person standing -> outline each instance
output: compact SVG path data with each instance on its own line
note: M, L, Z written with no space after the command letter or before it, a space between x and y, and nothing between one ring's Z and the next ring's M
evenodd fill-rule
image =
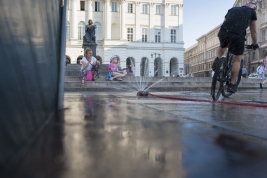
M245 78L246 78L247 72L246 66L244 65L242 69L242 77Z
M215 71L212 70L211 75L212 79L213 78Z
M257 70L258 78L261 78L261 80L264 76L265 70L265 68L262 63L260 66L258 66Z

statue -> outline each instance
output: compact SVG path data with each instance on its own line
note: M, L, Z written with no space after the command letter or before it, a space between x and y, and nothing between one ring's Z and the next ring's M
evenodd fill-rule
M93 25L93 21L90 19L89 18L88 24L86 26L85 31L85 35L83 37L83 42L82 46L84 50L87 48L91 48L91 49L93 52L93 56L96 57L96 46L97 48L95 33L96 25Z
M93 21L90 19L89 18L88 25L86 25L85 32L85 36L83 38L83 42L86 43L95 43L95 31L96 27L97 26L93 25Z

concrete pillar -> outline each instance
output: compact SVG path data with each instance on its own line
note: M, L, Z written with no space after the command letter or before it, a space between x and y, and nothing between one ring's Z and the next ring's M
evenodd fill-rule
M71 23L71 38L74 39L78 39L78 23L76 18L77 6L77 0L72 0L72 5L71 10L72 8Z
M149 68L148 66L149 70L149 75L150 73L151 71L151 75L154 76L154 62L155 58L149 58Z
M164 22L164 28L160 31L162 31L162 38L161 42L170 42L170 35L168 22L168 18L170 14L169 9L170 4L169 3L165 3L164 6L164 20L163 24Z
M125 9L126 4L126 0L121 0L120 11L120 38L121 40L125 40L127 39L126 36L125 21L125 11L126 7Z
M179 20L178 25L179 29L178 27L178 37L177 41L179 42L183 42L183 4L179 4L178 7L179 7L178 14L178 20Z
M88 9L87 15L88 19L87 18L86 22L90 19L94 20L93 19L92 14L92 0L88 0L88 5L87 9Z
M135 56L134 60L135 58L135 76L140 76L140 67L141 59L140 59Z
M110 7L110 0L106 0L105 5L105 12L106 28L106 33L105 35L106 39L111 39L111 15L110 10L111 12Z
M153 2L151 3L150 4L150 8L149 13L150 11L149 18L149 30L148 34L149 32L148 36L149 34L148 42L154 42L155 38L154 36L155 36L154 20L154 14L155 10L154 9L154 5L155 3ZM153 66L153 70L154 72L154 68ZM155 72L151 73L154 74L154 73Z
M141 2L136 2L136 6L135 21L135 36L134 41L142 41L142 38L140 37L142 37L140 33L140 18L141 8L140 6Z

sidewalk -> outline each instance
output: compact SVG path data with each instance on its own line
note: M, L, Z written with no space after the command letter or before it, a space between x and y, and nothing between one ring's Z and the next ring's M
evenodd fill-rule
M135 98L135 93L65 93L65 108L64 117L52 121L42 133L29 152L27 157L22 161L17 170L14 170L14 177L86 178L123 178L134 177L142 178L203 177L207 178L266 177L267 172L266 135L266 124L267 118L264 108L244 108L236 106L232 107L228 106L165 100L151 97L139 99ZM206 97L206 93L184 92L174 93L161 93L166 94L194 97ZM250 98L249 92L257 99L255 91L248 91L242 99ZM260 128L262 137L250 129ZM242 129L242 133L224 125ZM241 94L232 97L239 99ZM267 92L263 91L262 96L266 96ZM222 125L216 126L219 122Z

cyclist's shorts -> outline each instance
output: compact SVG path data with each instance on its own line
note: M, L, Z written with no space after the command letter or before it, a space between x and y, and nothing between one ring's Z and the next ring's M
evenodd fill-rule
M231 46L230 51L232 54L237 55L242 55L244 51L244 45L245 41L244 38L241 37L235 34L229 33L225 31L220 30L218 35L220 42L220 47L224 48L228 46L229 45Z

